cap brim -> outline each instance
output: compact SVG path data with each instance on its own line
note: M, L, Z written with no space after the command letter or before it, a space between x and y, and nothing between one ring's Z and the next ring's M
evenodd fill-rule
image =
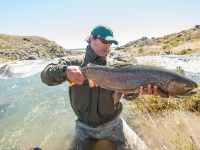
M118 41L114 39L115 38L111 36L107 36L105 37L101 36L101 38L105 39L103 40L109 41L115 44L116 45L118 45Z

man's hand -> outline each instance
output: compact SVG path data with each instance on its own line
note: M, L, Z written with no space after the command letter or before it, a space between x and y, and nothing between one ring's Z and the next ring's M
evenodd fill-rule
M67 77L70 81L75 83L76 84L81 85L84 81L85 79L86 81L86 78L82 73L79 66L68 66L67 68L66 75Z
M150 95L158 96L158 88L155 84L155 86L153 86L153 89L151 85L152 84L148 84L147 86L147 90L145 90L143 86L140 86L139 92L141 93L139 94L145 95L143 94Z
M113 92L113 96L114 104L118 103L123 96L124 94L119 92L115 92L114 94Z
M157 85L154 85L152 89L151 83L150 85L149 83L147 86L147 90L145 90L143 86L140 86L139 93L143 95L145 94L150 95L159 96L165 98L169 98L169 95L168 94L163 92L160 90L159 90Z

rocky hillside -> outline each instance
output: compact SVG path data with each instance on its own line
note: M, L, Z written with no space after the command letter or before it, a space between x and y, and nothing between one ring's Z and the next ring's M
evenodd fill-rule
M32 36L18 36L12 35L0 34L0 62L4 61L21 60L30 60L43 59L61 57L71 55L75 55L78 53L68 50L67 50L57 44L53 41L48 40L42 37Z
M184 55L185 54L200 54L200 25L196 25L196 26L188 30L184 30L180 32L171 34L162 37L156 38L154 37L150 39L146 38L148 37L143 37L137 40L131 41L125 45L116 48L116 50L124 54L132 56L149 55L172 54ZM60 57L79 54L82 52L76 52L67 50L57 44L53 41L51 41L42 37L34 36L18 36L12 35L0 34L0 62L4 61L4 62L8 61L17 60L29 60L44 59Z
M184 30L180 32L171 34L158 38L152 37L154 38L148 39L147 37L143 37L140 39L133 41L131 41L125 45L116 48L116 50L130 54L131 56L150 55L169 54L176 54L180 55L189 54L200 54L200 25L196 25L196 26L188 30Z

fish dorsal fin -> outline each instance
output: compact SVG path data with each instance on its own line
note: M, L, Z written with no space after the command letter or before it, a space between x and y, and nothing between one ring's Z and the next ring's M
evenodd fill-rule
M93 88L91 87L97 87L98 85L93 81L89 79L88 78L89 83L89 87Z
M117 65L111 66L117 68L118 66L118 68L122 67L131 66L133 64L129 64L125 65Z
M110 66L115 67L120 67L132 65L133 64L131 64L128 62L120 61L115 62L113 65Z

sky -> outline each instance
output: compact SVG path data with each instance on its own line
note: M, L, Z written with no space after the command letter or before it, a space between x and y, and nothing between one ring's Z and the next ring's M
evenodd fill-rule
M40 36L55 42L67 49L84 48L88 45L85 40L87 36L89 36L93 28L98 25L105 25L109 27L113 30L115 39L119 42L119 47L129 42L145 37L149 38L156 37L160 37L192 28L196 25L200 25L200 0L98 0L100 1L92 0L36 0L32 1L24 0L0 0L0 34L5 34L25 36Z

